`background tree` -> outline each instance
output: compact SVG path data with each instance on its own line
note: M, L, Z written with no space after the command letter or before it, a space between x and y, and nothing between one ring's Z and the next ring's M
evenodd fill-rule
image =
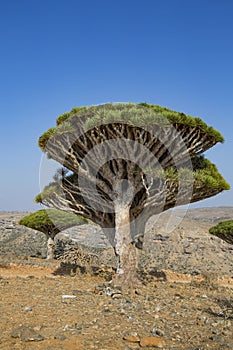
M86 219L74 214L68 213L61 210L53 209L49 209L47 210L43 209L38 211L24 217L19 221L19 224L41 232L45 234L47 238L47 259L54 259L54 239L56 234L68 228L86 223L88 223Z
M218 223L216 226L215 226L209 229L210 234L214 235L220 238L230 244L233 244L233 220L229 220Z
M198 201L216 195L229 187L214 165L202 156L205 151L219 142L223 142L223 137L219 132L205 124L200 118L196 118L155 105L124 103L98 105L96 106L76 108L58 117L56 127L50 129L39 138L39 146L48 156L63 165L68 171L63 177L47 186L34 200L49 207L53 207L78 214L100 225L114 248L118 262L117 274L126 286L134 283L137 263L137 248L142 248L143 238L147 220L152 216L175 206Z

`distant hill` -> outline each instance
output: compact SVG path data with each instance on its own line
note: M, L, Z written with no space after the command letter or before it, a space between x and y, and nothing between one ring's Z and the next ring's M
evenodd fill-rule
M219 222L222 221L226 220L233 219L233 207L227 206L222 206L220 207L215 207L199 208L189 209L187 212L185 211L185 218L189 218L196 221L209 223L215 225ZM178 216L180 212L184 212L183 210L176 209L175 212L176 212Z

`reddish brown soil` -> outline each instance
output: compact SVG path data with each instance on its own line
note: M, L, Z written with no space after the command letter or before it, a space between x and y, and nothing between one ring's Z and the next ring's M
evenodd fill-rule
M0 269L0 307L1 311L0 328L0 349L8 350L35 349L47 350L72 349L128 350L142 348L138 342L132 343L123 339L125 335L137 333L139 339L149 336L160 336L165 342L164 349L202 349L233 349L232 316L232 309L225 310L216 300L221 299L231 300L233 281L231 277L219 278L215 276L195 276L185 275L164 271L165 280L161 281L154 279L148 284L114 298L105 294L98 294L94 288L105 281L99 277L94 277L86 275L72 277L61 270L57 262L48 262L38 259L32 259L32 262L8 264L1 264ZM32 328L44 338L40 341L28 341L18 338L12 337L12 330L23 325ZM63 299L62 295L76 295L75 299Z

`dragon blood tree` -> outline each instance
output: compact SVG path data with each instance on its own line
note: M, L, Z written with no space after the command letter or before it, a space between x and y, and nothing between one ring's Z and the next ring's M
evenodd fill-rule
M142 248L145 226L148 219L154 215L176 206L198 201L215 195L230 187L219 173L215 165L203 157L204 152L219 142L223 142L223 138L219 132L205 124L200 118L196 118L155 105L126 103L110 103L96 106L75 108L69 113L62 114L57 120L57 126L46 131L39 139L39 146L48 156L62 165L65 170L57 180L51 183L36 197L36 201L49 207L53 207L80 215L100 225L114 248L118 263L116 279L126 286L133 284L136 278L136 269L138 258L138 249Z
M87 220L77 215L65 212L61 210L53 209L49 209L47 210L43 209L28 215L22 218L19 222L19 224L41 232L45 234L47 238L47 259L54 259L54 239L57 234L65 229L87 223Z
M219 223L215 226L209 229L209 233L223 240L228 243L233 245L233 220L227 220Z

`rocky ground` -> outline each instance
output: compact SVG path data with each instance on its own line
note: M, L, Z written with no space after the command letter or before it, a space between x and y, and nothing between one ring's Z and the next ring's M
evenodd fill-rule
M221 221L233 218L233 207L219 207L215 208L210 208L194 209L187 211L179 210L163 213L162 215L153 217L148 223L144 241L144 247L141 262L142 269L170 269L176 272L196 274L202 273L223 274L231 275L233 270L233 246L228 244L220 239L210 235L208 231L210 227ZM73 259L77 259L77 252L81 258L80 264L85 263L85 258L89 259L89 253L93 254L98 256L98 264L115 265L115 259L113 250L100 228L94 225L82 225L64 231L56 236L56 248L55 252L57 257L61 257L65 253L73 251L70 255ZM3 211L0 215L0 248L1 260L6 255L16 256L46 257L46 243L45 234L17 225L18 220L28 213L4 213ZM88 253L86 258L85 252Z
M233 301L232 294L233 282L231 278L225 278L218 281L194 276L181 275L166 271L161 275L153 278L149 283L129 292L122 292L119 288L114 288L100 276L80 275L71 275L61 268L57 261L50 262L36 258L25 260L19 258L15 264L1 264L0 271L0 306L1 310L0 329L0 349L8 350L29 349L43 349L49 350L70 349L132 350L160 348L178 350L233 349Z
M101 232L94 226L76 228L57 237L57 256L65 256L70 248L73 252L69 258L74 259L75 253L79 255L78 265L84 264L85 268L74 269L73 265L60 260L48 261L42 258L46 255L46 242L43 236L34 231L22 228L17 225L18 219L25 213L0 213L0 308L1 312L0 327L0 349L8 350L29 349L47 349L52 350L65 349L86 349L115 350L151 349L156 348L182 350L233 349L233 274L233 247L208 234L208 228L217 222L227 219L232 219L233 208L222 208L195 210L188 212L183 220L178 219L184 214L179 210L173 218L167 214L154 219L148 224L145 243L145 248L141 261L142 270L144 270L144 284L127 293L116 286L112 286L110 282L114 260L112 249Z

